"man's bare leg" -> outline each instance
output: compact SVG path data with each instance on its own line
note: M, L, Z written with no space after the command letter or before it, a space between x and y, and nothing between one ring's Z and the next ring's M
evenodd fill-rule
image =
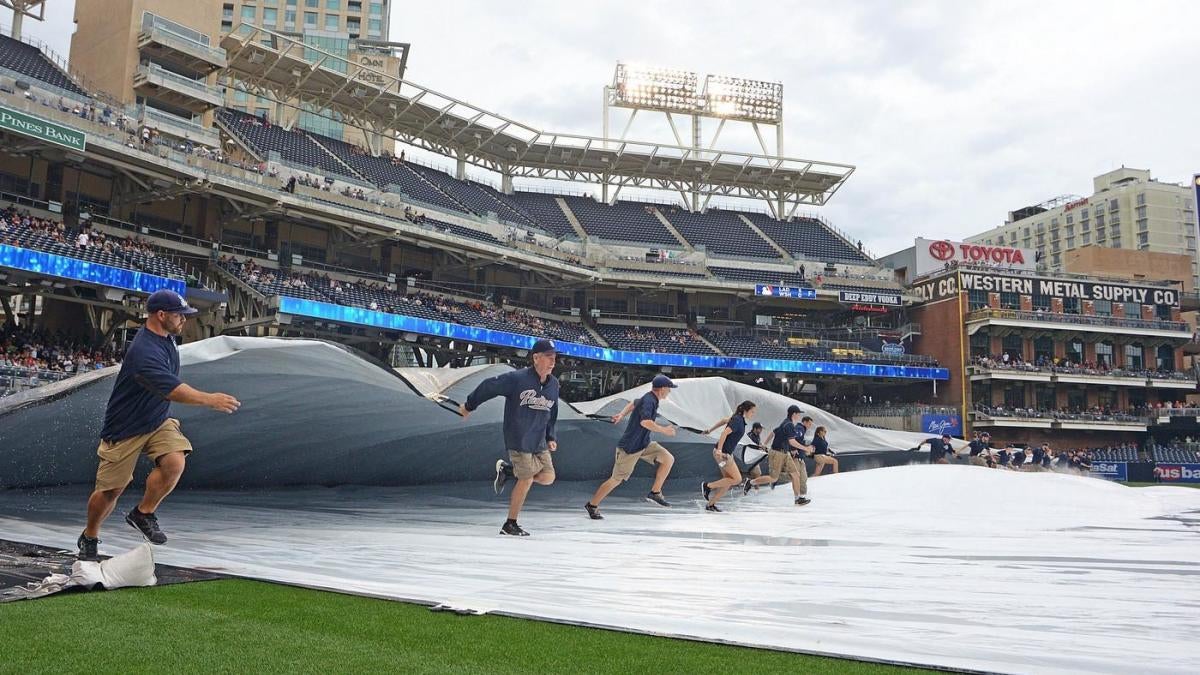
M173 452L159 458L157 466L148 476L144 496L137 509L144 514L151 514L155 512L165 497L171 493L176 486L186 466L185 454L181 452Z
M554 481L554 475L543 471L536 474L531 478L517 480L510 498L510 502L508 518L515 521L522 508L532 484L536 482L540 485L551 485Z
M83 534L90 538L97 538L102 524L113 511L124 488L118 488L109 490L95 490L89 498L87 506L87 523Z
M658 461L657 464L655 479L652 487L651 492L656 493L661 493L662 489L674 463L674 457L669 454L666 457Z
M599 486L591 499L590 504L597 507L622 481L614 478L610 478Z

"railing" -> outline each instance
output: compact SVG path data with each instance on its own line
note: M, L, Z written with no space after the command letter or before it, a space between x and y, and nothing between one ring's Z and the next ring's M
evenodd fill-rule
M150 80L157 78L165 83L170 83L187 90L197 98L216 105L222 105L223 98L218 90L204 82L188 78L169 71L156 64L139 64L136 73Z
M971 271L980 271L992 273L999 272L1007 272L1024 273L1025 270L999 265L994 266L974 263L960 263L956 264L950 264L948 268L935 270L916 277L914 281L931 277L956 269ZM1085 281L1105 281L1129 285L1132 281L1128 278L1111 277L1064 272L1040 272L1041 276L1049 278L1073 279ZM1133 282L1140 286L1165 287L1174 287L1180 285L1176 282L1170 281L1138 279Z
M216 129L206 127L193 121L167 113L146 105L140 105L138 109L138 119L141 124L196 142L208 145L215 148L220 145L220 136ZM160 124L175 128L159 128Z
M204 34L147 12L144 16L142 26L142 33L150 35L152 39L163 44L171 45L183 51L201 54L212 63L224 68L226 64L226 53L224 49L213 47L209 44L209 37Z
M863 405L844 407L839 407L834 404L833 406L850 416L875 417L906 417L921 414L956 415L960 414L960 409L952 407L915 404L881 405Z
M1004 319L1053 323L1062 323L1108 327L1139 328L1192 333L1187 323L1163 320L1148 320L1106 316L1093 316L1072 314L984 308L970 312L967 316L967 321L989 319Z
M1151 420L1148 416L1140 413L1122 412L1113 413L1095 412L1071 412L1026 408L1005 408L981 406L976 406L975 414L985 419L1004 418L1065 422L1092 422L1138 424L1147 424Z
M12 366L0 365L0 397L16 393L48 383L61 381L74 376L79 373L72 372L52 371Z
M1193 373L1181 371L1156 371L1113 368L1105 370L1096 368L1053 366L1039 366L1027 363L975 362L969 367L978 372L1007 372L1070 375L1094 377L1133 378L1141 380L1153 379L1189 382L1196 380Z

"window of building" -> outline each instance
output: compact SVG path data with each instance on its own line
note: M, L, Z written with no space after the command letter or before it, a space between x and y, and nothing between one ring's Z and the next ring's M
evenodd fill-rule
M327 14L325 17L325 30L335 32L339 30L340 20L340 16L332 14Z
M970 310L975 310L985 308L988 306L988 294L986 291L978 290L971 290L968 294L968 306Z
M1038 234L1036 237L1037 243L1039 246L1043 246L1045 243L1045 235L1043 234Z
M1085 390L1078 388L1073 388L1068 390L1067 395L1067 407L1074 410L1082 410L1087 408L1087 396Z
M1114 233L1110 243L1110 247L1115 248L1120 248L1122 247L1120 238L1119 233Z
M373 35L380 35L382 31L382 20L378 19L369 19L369 32Z
M223 20L221 23L221 28L223 32L227 32L231 31L232 27L232 20Z
M1023 347L1023 338L1019 335L1006 335L1002 341L1002 353L1007 354L1011 360L1018 360L1024 358Z
M1093 302L1094 313L1098 316L1112 316L1112 302L1108 300L1097 300Z
M1075 248L1075 237L1068 237L1066 241L1066 246L1069 250Z
M1032 306L1034 310L1041 309L1044 311L1049 311L1051 304L1050 296L1038 294L1032 295Z
M295 27L295 25L297 14L296 10L285 10L285 26L293 28Z
M1141 314L1141 306L1139 303L1131 302L1129 303L1124 303L1124 307L1125 317L1130 318L1140 318Z
M1139 206L1136 210L1136 217L1139 219L1143 219L1147 218L1148 207L1144 206Z
M1155 365L1158 370L1163 371L1173 371L1175 368L1175 355L1173 347L1169 345L1161 345L1156 350L1156 360Z
M1140 232L1137 235L1138 246L1144 246L1148 245L1148 232Z
M1021 384L1010 384L1004 388L1004 405L1008 408L1025 408L1025 387Z
M382 16L382 7L383 3L379 2L371 2L369 6L370 14L372 16Z
M1171 320L1172 311L1172 307L1168 305L1156 305L1156 310L1155 308L1156 315L1159 320Z
M970 356L974 359L990 356L989 350L990 348L990 334L985 330L980 330L970 336L969 341Z
M248 21L253 22L256 18L256 7L252 6L242 6L241 17L243 21Z
M1077 298L1063 298L1063 313L1068 314L1080 314L1080 300Z
M278 0L261 0L264 7L278 7Z
M1072 363L1077 364L1083 362L1084 349L1084 345L1082 341L1078 339L1069 341L1066 345L1065 358Z
M316 12L306 12L304 14L304 27L307 29L316 29L317 25L318 15Z
M1096 343L1095 349L1096 355L1096 366L1106 365L1111 367L1113 364L1113 347L1112 343L1106 342Z
M274 27L277 21L277 9L264 8L263 13L263 25L269 28Z
M1097 210L1095 218L1095 223L1098 228L1104 226L1105 222L1105 217L1103 213Z
M1108 205L1108 210L1111 214L1111 212L1116 212L1119 207L1117 199L1110 199Z
M1035 390L1036 404L1037 408L1042 410L1055 409L1058 407L1056 403L1056 393L1053 385L1038 384Z
M1081 220L1085 220L1086 221L1089 217L1089 211L1087 207L1083 207L1080 211L1080 216Z
M1061 266L1061 254L1056 252L1052 255L1051 260L1051 264L1056 267ZM1055 246L1057 249L1057 244Z
M305 0L305 7L308 8L314 8L314 9L319 7L319 0Z
M1059 219L1056 217L1052 217L1050 222L1051 226L1051 228L1056 228L1059 224Z
M234 94L234 101L238 103L244 103L249 101L249 95L245 90L235 89Z
M234 10L233 5L228 3L223 5L222 12L222 18L228 20L232 20L234 15Z
M286 0L286 6L292 7L296 7L297 5L297 0Z
M1144 368L1143 347L1139 344L1131 344L1125 346L1124 359L1125 357L1124 368L1132 370L1140 370Z
M1030 228L1026 226L1026 227L1023 228L1023 236L1027 238L1030 236Z
M1074 214L1072 213L1067 213L1065 218L1065 222L1069 225L1074 223Z
M1081 241L1082 245L1086 246L1091 243L1091 233L1084 232L1081 237Z
M1020 295L1014 292L1002 292L1000 295L1000 303L1002 309L1016 310L1020 309Z
M1136 197L1136 204L1140 206L1146 204L1146 197L1145 193L1138 193Z
M1031 248L1032 246L1030 238L1026 238L1022 240L1022 247L1025 248Z
M1035 363L1047 363L1052 362L1054 355L1054 344L1052 338L1043 336L1035 339L1033 344L1034 348L1034 355Z

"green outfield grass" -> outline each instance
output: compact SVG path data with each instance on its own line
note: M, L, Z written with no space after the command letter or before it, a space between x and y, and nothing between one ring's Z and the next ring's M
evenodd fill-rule
M1130 487L1147 487L1151 486L1168 487L1179 487L1200 488L1200 484L1196 483L1169 483L1147 482L1125 482L1121 483Z
M154 588L67 595L0 605L0 673L72 672L219 672L242 673L286 672L523 673L712 673L717 672L796 673L896 673L925 671L826 658L701 643L493 616L466 617L435 613L421 606L244 580L218 580ZM646 612L653 612L653 601L648 598Z

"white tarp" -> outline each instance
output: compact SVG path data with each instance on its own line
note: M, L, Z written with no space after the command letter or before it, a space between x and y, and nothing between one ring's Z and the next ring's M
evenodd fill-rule
M757 404L755 420L762 423L765 429L771 430L782 422L790 405L798 405L805 415L812 417L816 426L825 426L831 449L843 453L906 450L917 446L929 434L860 427L809 404L750 385L731 381L721 377L681 378L673 381L679 386L659 406L659 415L679 425L704 430L730 414L741 401L750 400ZM612 396L573 405L585 414L594 414L614 401L631 401L643 395L651 388L648 383ZM955 441L956 448L964 447L966 443ZM715 439L721 432L718 428L711 434Z

